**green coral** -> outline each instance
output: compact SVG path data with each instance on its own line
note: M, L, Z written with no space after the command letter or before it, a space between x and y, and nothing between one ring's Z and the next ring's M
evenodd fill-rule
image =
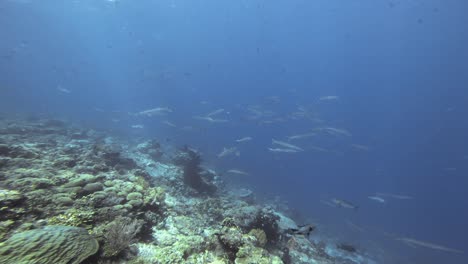
M154 206L154 205L158 206L162 206L164 204L165 196L165 191L163 188L159 187L153 187L155 188L150 188L146 190L144 197L144 204Z
M9 230L15 223L15 221L11 220L7 220L5 221L1 221L0 224L0 239L2 239Z
M135 176L134 183L139 186L140 186L144 189L148 189L150 188L150 184L149 183L144 177L140 176Z
M76 227L62 226L47 226L42 229L38 229L17 233L3 243L0 243L0 263L18 263L39 264L43 263L66 264L79 264L85 259L94 254L98 251L99 245L97 241L92 237L88 233L85 229Z
M50 218L48 220L49 225L61 225L79 227L83 227L89 230L92 228L92 224L94 219L94 211L86 211L73 208L63 214L57 215Z
M126 199L130 201L131 200L137 200L142 199L143 195L141 193L137 192L131 192L133 193L129 193L126 198Z
M91 174L82 174L77 178L71 179L69 182L61 186L63 188L82 187L89 183L91 183L95 182L99 180L99 177Z
M13 190L0 189L0 205L8 205L13 204L23 199L23 196L19 191Z

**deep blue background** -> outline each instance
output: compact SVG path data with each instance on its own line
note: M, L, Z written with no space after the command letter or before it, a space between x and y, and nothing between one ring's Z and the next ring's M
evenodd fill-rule
M190 144L202 150L206 164L220 171L236 168L248 171L250 176L232 180L249 186L268 197L280 196L304 215L320 222L323 237L351 242L404 263L467 263L467 256L424 249L412 249L393 239L403 236L468 251L468 164L468 86L468 30L466 18L468 2L461 0L438 1L434 0L391 1L377 0L273 0L125 1L24 1L0 1L0 110L4 112L38 113L70 119L101 129L108 129L134 137L142 136L169 139L174 145ZM341 138L321 136L293 142L307 149L307 145L321 146L340 154L316 152L310 149L303 153L276 155L267 151L272 138L282 140L293 134L300 134L320 125L350 130L352 137ZM305 120L292 120L268 125L248 118L248 105L259 105L276 113L275 117L286 117L301 105L306 106L323 120L321 124ZM215 156L224 148L236 145L233 140L250 135L254 140L239 146L241 157L220 159ZM344 198L361 206L358 212L330 208L320 202L333 197ZM228 123L210 124L192 118L223 107L228 113L219 116L228 119ZM389 199L383 206L366 198L376 192L385 192L410 195L412 200ZM169 107L175 111L166 117L142 118L130 114L155 107ZM369 152L352 150L351 143L371 147ZM319 101L320 96L339 95L338 101ZM362 232L351 231L346 221L365 228ZM130 125L145 124L143 131L135 131ZM279 103L268 101L268 96L279 96ZM175 123L176 129L161 123L165 120ZM58 87L68 89L71 93L59 92Z

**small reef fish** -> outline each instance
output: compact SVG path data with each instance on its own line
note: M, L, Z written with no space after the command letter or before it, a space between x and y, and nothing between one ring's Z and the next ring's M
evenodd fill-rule
M396 238L396 240L401 241L406 244L413 247L416 246L418 246L432 249L437 250L455 253L464 253L464 252L460 250L454 249L439 245L427 242L414 239L412 238L402 237L400 238Z
M272 140L272 144L274 145L278 145L285 148L294 150L299 151L304 151L303 149L295 145L293 145L289 143L273 139Z
M135 115L147 116L148 117L164 115L171 113L174 111L172 109L165 107L158 107L156 108L150 109L139 112Z
M143 129L144 127L144 125L136 124L138 125L132 125L131 128L136 129Z
M305 224L307 225L303 225L296 227L298 228L291 228L287 230L295 235L302 235L308 238L310 236L311 232L315 230L316 226L311 224Z
M368 196L368 198L377 202L381 203L385 203L386 201L382 198L378 196Z
M298 150L286 148L269 148L267 149L271 152L280 153L295 153L299 152Z
M215 110L207 114L206 117L209 117L223 113L225 110L223 109L219 109Z
M221 158L226 156L233 155L240 156L240 152L238 151L236 147L229 148L225 148L225 146L222 151L216 156L219 158Z
M235 141L239 143L250 141L254 138L247 136L249 137L245 137L235 140Z
M357 210L359 207L347 201L341 199L335 198L334 199L333 197L332 202L338 206L336 207L340 207L348 209L352 209Z
M381 196L388 197L396 199L404 200L413 199L413 197L405 195L396 194L388 193L381 193L380 192L376 193L377 196Z
M236 169L231 169L225 172L228 172L226 173L234 174L243 175L247 175L245 176L249 175L249 173Z
M337 96L323 96L318 99L321 101L328 101L337 100L340 98Z
M317 135L316 133L312 132L313 133L308 133L293 135L288 137L288 141L300 139L311 137Z

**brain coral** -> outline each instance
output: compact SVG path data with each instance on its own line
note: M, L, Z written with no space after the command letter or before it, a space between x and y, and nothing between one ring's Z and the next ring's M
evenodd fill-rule
M46 226L45 228L26 231L14 235L4 242L0 244L0 263L17 263L40 264L78 264L88 257L96 253L99 248L98 242L92 237L88 233L85 229L76 227L64 226Z

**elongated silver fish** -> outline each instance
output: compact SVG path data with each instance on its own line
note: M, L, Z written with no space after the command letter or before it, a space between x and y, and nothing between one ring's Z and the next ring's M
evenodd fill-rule
M295 153L299 152L298 150L286 148L269 148L267 149L271 152L280 153Z
M217 155L219 159L220 158L224 157L226 156L235 154L236 156L240 156L240 152L238 151L236 147L228 148L223 147L223 150Z
M316 133L312 132L311 133L307 133L294 135L288 137L288 141L295 140L311 137L317 135Z
M318 127L320 128L315 128L314 131L320 131L331 135L340 136L347 136L349 137L353 135L348 131L344 129L340 129L331 127Z
M402 237L401 238L397 238L395 239L401 241L410 246L418 246L432 249L437 250L455 253L464 253L463 251L456 249L450 248L443 246L435 244L428 242L417 240L412 238Z
M292 149L298 151L304 151L303 149L297 146L286 142L273 139L272 140L272 144L274 145L278 145L285 148L290 149Z
M245 137L235 140L236 142L240 143L249 141L253 139L253 138L248 136L246 137Z
M359 207L347 201L341 199L335 198L333 198L332 201L334 203L339 207L345 208L348 209L352 209L357 210Z
M166 120L162 122L162 123L171 127L176 127L176 125L169 121Z
M57 88L57 90L63 93L65 93L70 94L71 92L71 90L65 88L60 85L58 85Z
M351 147L356 150L363 151L370 151L371 148L367 146L358 144L351 144Z
M389 193L382 193L378 192L377 195L380 196L388 197L396 199L404 200L413 199L413 197L406 195L397 194Z
M333 100L337 100L340 98L337 96L323 96L318 99L321 101L326 101Z
M223 113L225 110L223 109L219 109L215 110L207 114L206 116L209 117Z
M228 173L242 175L249 175L249 173L236 169L231 169L227 171L226 172Z
M174 111L169 108L165 107L159 107L155 108L142 111L136 114L137 115L141 115L150 117L158 115L165 115Z
M368 196L368 198L377 202L384 203L386 202L384 199L378 196Z
M211 123L221 123L228 122L228 120L222 119L215 119L209 116L195 116L194 119L202 120L207 121Z

